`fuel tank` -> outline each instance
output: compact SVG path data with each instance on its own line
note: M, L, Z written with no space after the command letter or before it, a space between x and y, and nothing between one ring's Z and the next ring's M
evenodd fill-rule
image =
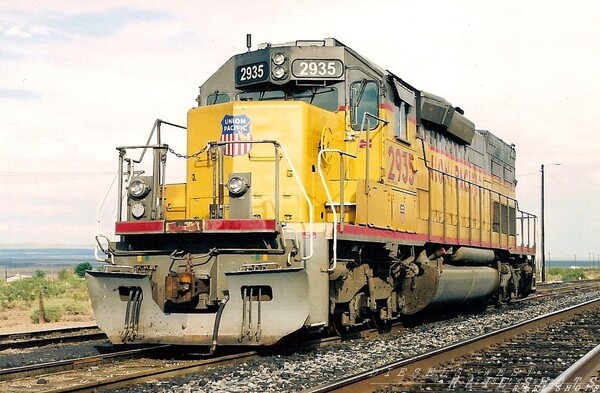
M500 282L499 274L497 270L491 267L469 266L455 266L445 265L439 280L439 285L430 305L455 304L460 304L464 302L471 302L483 300L493 295L498 289Z

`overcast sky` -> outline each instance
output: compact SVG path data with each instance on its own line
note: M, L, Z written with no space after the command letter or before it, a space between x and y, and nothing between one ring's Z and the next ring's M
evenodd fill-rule
M105 0L101 1L30 1L0 2L0 245L23 243L91 245L96 231L96 212L116 173L117 145L144 143L156 117L184 125L187 110L194 106L198 86L232 55L245 51L245 33L252 33L254 49L258 43L334 37L416 87L443 97L463 110L479 129L489 129L503 140L516 145L519 207L535 214L540 214L540 164L561 163L546 168L546 247L551 259L589 260L592 252L600 259L600 85L600 1L363 1L197 1L142 2ZM115 201L109 198L102 214L101 232L110 234ZM184 153L182 133L174 130L165 134L166 142Z

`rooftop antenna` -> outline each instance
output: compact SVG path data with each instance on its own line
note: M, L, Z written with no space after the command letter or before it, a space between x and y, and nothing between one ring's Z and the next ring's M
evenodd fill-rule
M251 34L246 34L246 44L248 52L250 52L252 44L252 38Z

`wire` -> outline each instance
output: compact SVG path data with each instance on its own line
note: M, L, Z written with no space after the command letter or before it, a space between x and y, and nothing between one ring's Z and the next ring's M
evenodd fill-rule
M540 173L540 172L538 169L537 171L528 173L520 174L516 174L516 177L527 176Z
M76 175L74 176L83 175L111 175L115 172L10 172L0 171L0 176L29 176L52 175Z

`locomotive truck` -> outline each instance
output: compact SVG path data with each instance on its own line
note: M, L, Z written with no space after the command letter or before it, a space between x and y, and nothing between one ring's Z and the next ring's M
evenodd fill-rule
M204 345L213 350L219 345L268 346L297 331L316 332L329 328L347 329L370 324L380 325L434 306L451 304L463 308L524 297L535 290L535 216L520 210L516 197L515 148L488 131L476 129L474 123L442 97L419 90L333 38L264 45L229 58L200 88L196 106L188 111L186 127L158 120L146 144L118 147L118 199L114 241L100 235L96 238L106 263L101 271L88 271L86 278L97 323L113 343L159 343ZM176 152L165 142L164 126L186 128L186 152ZM185 182L170 184L166 179L167 159L185 161Z

